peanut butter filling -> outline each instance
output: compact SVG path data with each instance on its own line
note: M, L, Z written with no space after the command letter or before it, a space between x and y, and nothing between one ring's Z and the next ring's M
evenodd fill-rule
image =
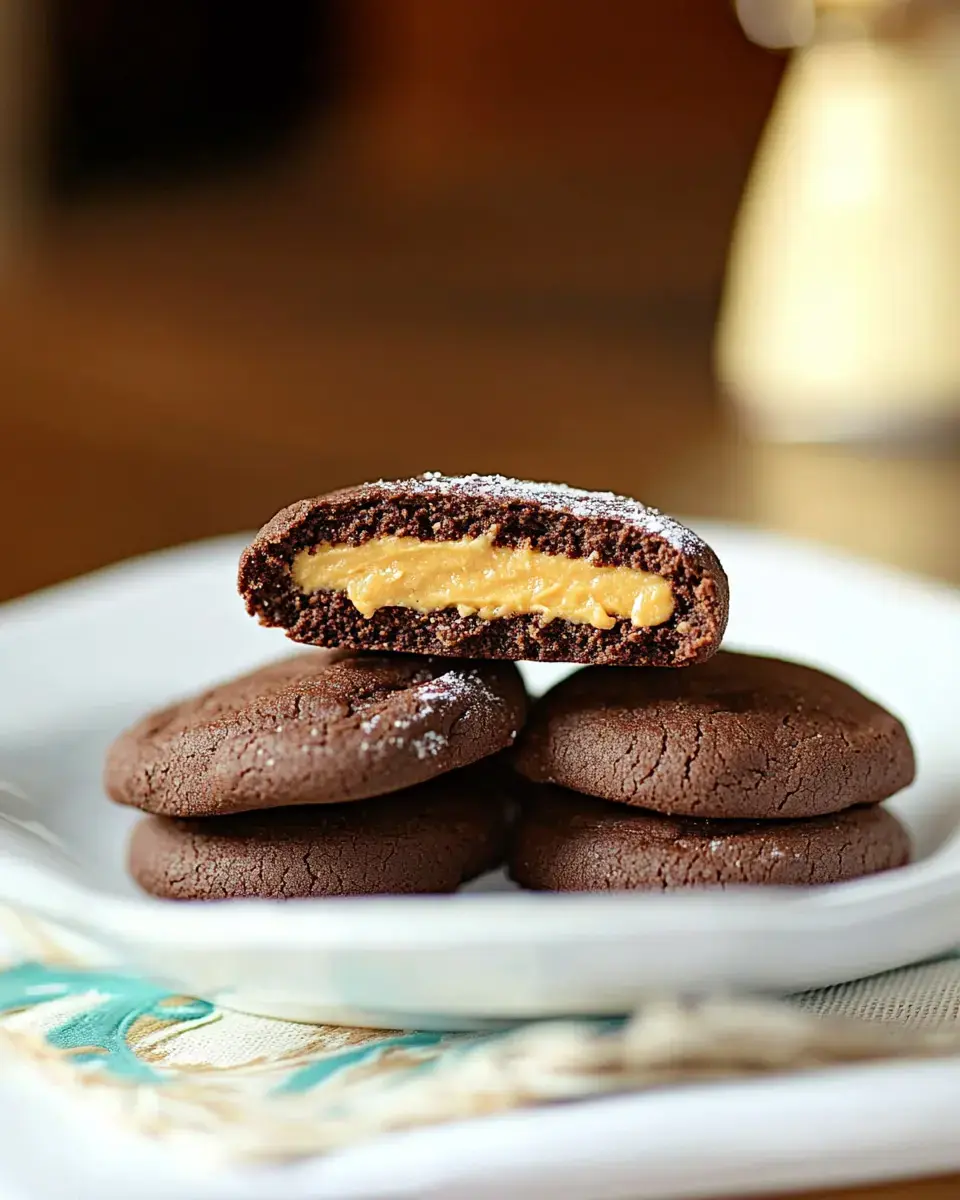
M633 568L598 566L588 559L549 554L526 547L495 546L491 534L454 541L425 541L412 537L378 537L358 546L325 543L297 554L291 566L292 580L304 594L326 589L345 593L363 616L369 618L381 607L398 606L426 613L455 607L462 616L478 615L483 621L519 615L539 615L544 624L559 619L609 630L618 619L629 619L635 627L658 626L669 619L675 607L670 583L660 576Z

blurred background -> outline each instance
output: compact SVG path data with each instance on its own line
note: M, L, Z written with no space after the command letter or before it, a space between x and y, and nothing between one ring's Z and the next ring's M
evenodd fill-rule
M0 598L12 597L139 552L259 525L287 502L351 482L427 471L492 471L623 491L688 517L734 518L831 543L960 582L960 467L953 430L960 403L960 47L952 4L853 0L669 0L284 0L267 8L221 0L172 0L148 7L114 0L4 0L0 12Z

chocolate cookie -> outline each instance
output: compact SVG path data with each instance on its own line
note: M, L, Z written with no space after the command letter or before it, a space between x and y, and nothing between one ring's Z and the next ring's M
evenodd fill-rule
M524 801L522 815L515 828L508 860L511 877L526 889L574 891L637 889L656 890L696 887L723 887L747 884L775 886L816 885L843 881L905 865L910 857L909 837L900 822L883 807L857 807L830 816L784 821L739 821L668 817L543 786Z
M360 803L291 808L195 820L150 816L135 826L129 853L130 873L149 894L170 899L290 898L388 893L445 893L502 863L506 825L504 794L496 776L479 768L457 772L397 794Z
M727 621L727 579L714 553L691 531L653 509L621 496L488 476L449 478L431 474L414 479L358 486L294 504L273 518L241 556L238 585L250 612L266 625L284 627L293 640L309 644L473 657L634 665L682 666L708 658L719 646Z
M724 652L689 671L586 669L566 678L536 704L514 756L517 769L529 779L664 813L724 818L805 818L884 800L913 781L915 767L912 747L902 722L850 686L817 670L771 658Z
M167 816L197 817L292 805L340 803L400 790L484 758L510 745L525 717L526 697L520 674L512 664L463 662L426 658L313 651L282 661L146 717L116 741L107 755L105 785L113 800Z

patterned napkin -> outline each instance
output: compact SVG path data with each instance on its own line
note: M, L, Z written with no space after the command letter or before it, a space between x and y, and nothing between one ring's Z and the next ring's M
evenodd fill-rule
M203 1145L224 1158L278 1159L314 1155L385 1131L478 1116L514 1108L721 1077L809 1069L830 1063L960 1053L960 955L780 1001L718 998L686 1002L671 999L648 1004L628 1020L535 1023L498 1033L446 1034L315 1026L251 1017L172 992L137 975L85 965L25 921L5 913L29 959L0 968L0 1049L31 1059L70 1089L83 1089L110 1116L121 1116L145 1133Z

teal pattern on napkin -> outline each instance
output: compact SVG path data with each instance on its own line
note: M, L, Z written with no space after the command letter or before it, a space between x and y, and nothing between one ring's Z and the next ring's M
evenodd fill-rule
M536 1105L764 1071L817 1068L826 1064L960 1052L960 959L950 957L796 997L789 1002L745 998L674 998L646 1004L628 1021L571 1019L477 1033L437 1033L306 1025L248 1015L176 993L136 975L88 967L74 961L29 961L0 971L0 1045L48 1069L60 1083L99 1097L104 1113L156 1136L199 1139L228 1157L280 1159L322 1153L381 1133Z
M175 1046L177 1036L196 1028L197 1024L226 1015L208 1001L180 996L164 987L136 975L27 961L0 973L0 1019L31 1010L41 1019L45 1010L55 1010L61 1002L89 996L89 1004L61 1020L43 1024L43 1038L50 1047L70 1056L73 1062L89 1065L111 1076L138 1083L161 1084L169 1077L161 1062L148 1061L138 1050L138 1041L133 1036L144 1017L165 1028L165 1045ZM335 1075L351 1072L391 1056L391 1074L398 1068L420 1068L425 1065L424 1053L435 1054L452 1043L477 1040L478 1035L362 1030L345 1030L328 1026L302 1026L264 1019L255 1022L265 1030L301 1031L303 1051L290 1053L285 1040L283 1049L277 1052L272 1091L277 1094L301 1094L330 1082ZM202 1065L207 1068L233 1070L248 1064L231 1061L229 1056ZM269 1067L269 1054L260 1056L260 1067ZM340 1049L345 1034L351 1044Z
M168 990L136 976L100 972L32 962L22 964L0 974L0 1013L15 1012L71 997L92 995L91 1006L46 1030L45 1037L51 1046L71 1054L76 1062L97 1063L115 1075L142 1082L159 1082L162 1077L134 1053L128 1041L129 1033L136 1022L143 1017L152 1017L165 1022L194 1022L210 1015L215 1009L205 1000L175 998Z

